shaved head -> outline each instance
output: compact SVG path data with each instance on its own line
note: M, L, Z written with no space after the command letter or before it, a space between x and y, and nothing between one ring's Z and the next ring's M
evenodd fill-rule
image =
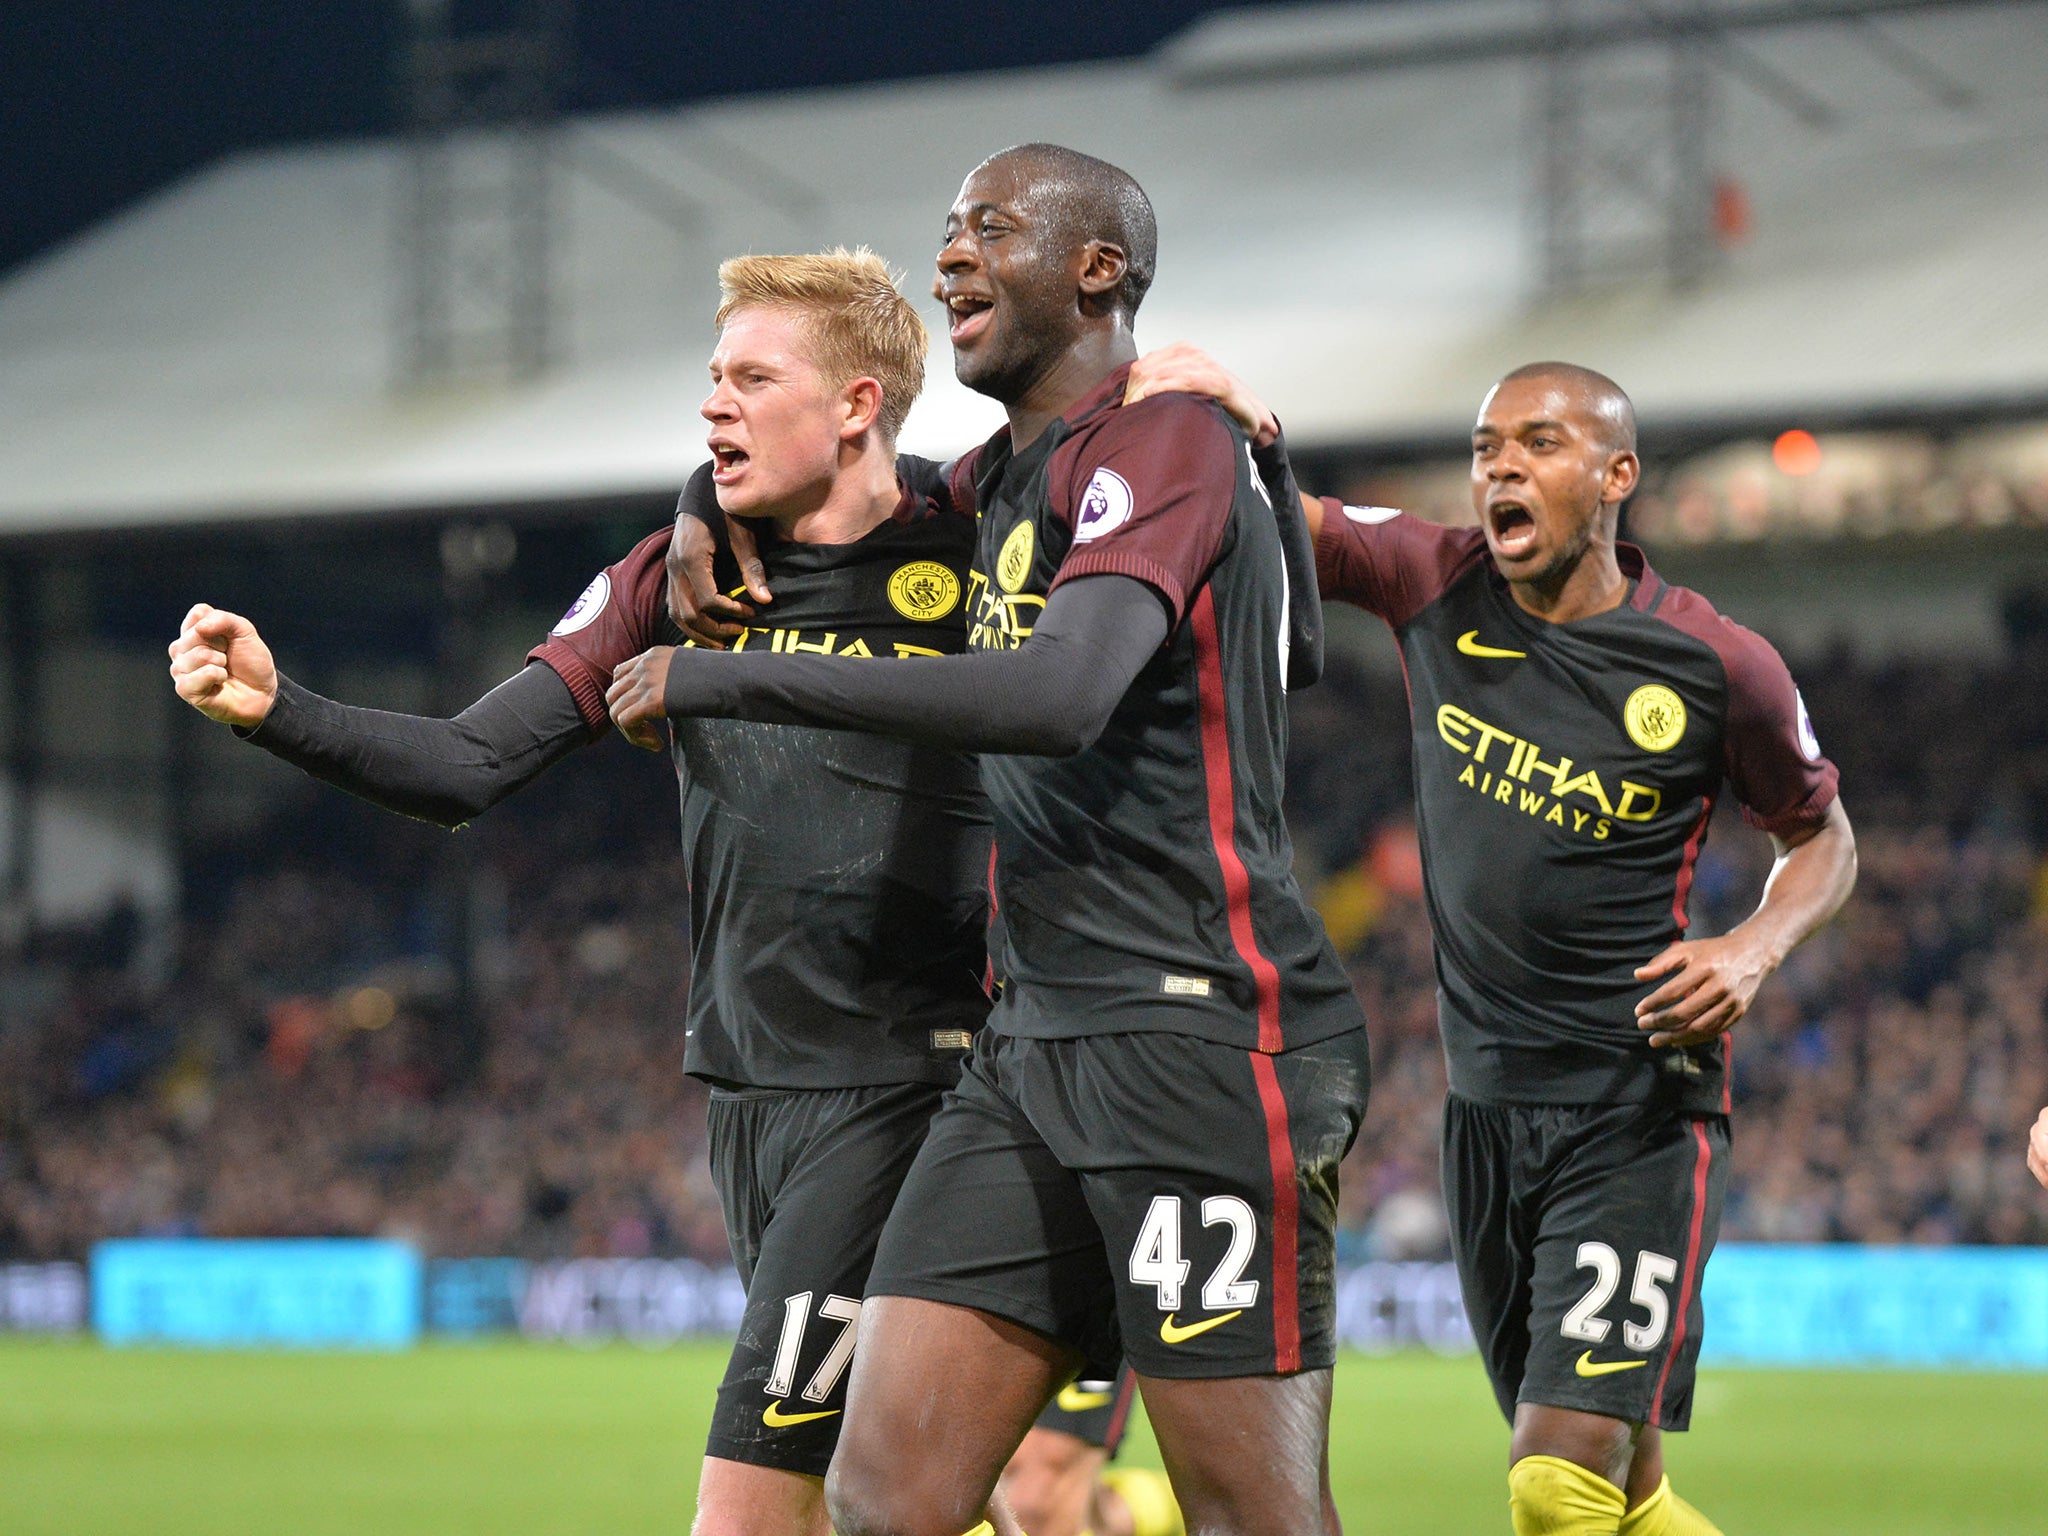
M1157 256L1157 225L1151 202L1134 178L1110 163L1063 146L1031 142L1001 151L983 163L1014 162L1027 172L1036 203L1074 249L1094 239L1115 246L1125 254L1126 269L1112 301L1127 323L1133 318L1153 280Z
M1579 365L1556 361L1543 361L1522 365L1503 376L1499 383L1542 380L1559 384L1571 392L1590 415L1602 424L1604 441L1611 452L1633 453L1636 449L1636 420L1632 402L1619 385L1605 375Z

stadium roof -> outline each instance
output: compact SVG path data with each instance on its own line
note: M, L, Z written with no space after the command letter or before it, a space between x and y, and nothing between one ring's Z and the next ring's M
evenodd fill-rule
M392 390L401 146L389 141L252 154L225 161L20 272L0 292L0 533L259 515L495 505L651 492L674 486L702 456L701 399L717 258L735 252L866 242L925 284L945 209L965 171L987 151L1030 138L1063 141L1123 163L1148 186L1160 213L1162 265L1139 328L1144 343L1197 339L1264 390L1303 445L1458 435L1487 382L1514 363L1559 354L1613 373L1653 422L2048 397L2048 24L2025 3L1889 15L1881 26L1973 97L1958 109L1837 24L1776 27L1743 43L1751 58L1839 109L1834 126L1813 129L1736 78L1727 82L1719 159L1752 200L1755 234L1697 289L1678 296L1651 285L1533 305L1529 146L1537 72L1516 56L1288 76L1288 42L1335 51L1360 13L1333 6L1210 22L1150 60L731 101L706 108L578 120L568 127L558 253L562 361L529 383L407 394ZM952 382L942 340L904 446L947 454L989 431L999 413ZM704 219L693 235L609 178L578 173L599 154ZM1258 65L1229 83L1236 56Z

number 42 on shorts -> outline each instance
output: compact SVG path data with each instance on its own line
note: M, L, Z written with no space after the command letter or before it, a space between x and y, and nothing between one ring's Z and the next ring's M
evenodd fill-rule
M1182 1198L1171 1195L1155 1195L1141 1224L1129 1256L1128 1275L1133 1284L1153 1287L1158 1310L1168 1315L1161 1324L1160 1338L1173 1345L1229 1321L1257 1302L1259 1282L1241 1278L1255 1248L1257 1231L1255 1214L1246 1200L1233 1196L1209 1196L1201 1202L1201 1221L1204 1228L1227 1224L1231 1232L1225 1254L1200 1289L1201 1308L1217 1315L1189 1325L1175 1323L1192 1265L1183 1257Z

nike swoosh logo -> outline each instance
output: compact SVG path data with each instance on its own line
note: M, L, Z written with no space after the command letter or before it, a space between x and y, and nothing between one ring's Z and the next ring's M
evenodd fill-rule
M1642 1360L1596 1363L1591 1360L1591 1351L1587 1350L1575 1362L1575 1372L1579 1377L1594 1378L1644 1367L1649 1362Z
M1108 1404L1113 1394L1105 1391L1085 1391L1070 1383L1059 1392L1055 1400L1056 1406L1063 1411L1071 1413L1082 1413Z
M830 1410L792 1414L786 1414L781 1411L781 1401L775 1401L763 1411L762 1422L769 1427L786 1427L835 1416L840 1410Z
M1479 658L1502 659L1518 659L1527 657L1525 651L1498 648L1482 644L1477 640L1478 630L1474 629L1459 636L1455 647L1462 654Z
M1169 1345L1178 1344L1222 1325L1242 1315L1242 1308L1189 1325L1176 1325L1173 1313L1163 1320L1159 1332L1160 1339Z

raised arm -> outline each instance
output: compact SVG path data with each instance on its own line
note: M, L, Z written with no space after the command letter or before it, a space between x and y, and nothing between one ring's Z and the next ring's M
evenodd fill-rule
M201 712L306 773L395 812L448 827L460 825L521 787L592 736L564 680L544 664L531 664L452 719L412 716L340 704L298 686L277 671L269 649L249 619L202 604L191 609L169 651L176 692Z
M654 720L663 716L732 718L868 731L935 748L1055 756L1073 755L1094 742L1141 668L1166 639L1170 618L1158 594L1138 579L1096 574L1066 582L1054 591L1025 645L1013 650L886 661L748 652L715 658L694 650L657 647L617 668L607 698L615 725L639 746L661 746Z

